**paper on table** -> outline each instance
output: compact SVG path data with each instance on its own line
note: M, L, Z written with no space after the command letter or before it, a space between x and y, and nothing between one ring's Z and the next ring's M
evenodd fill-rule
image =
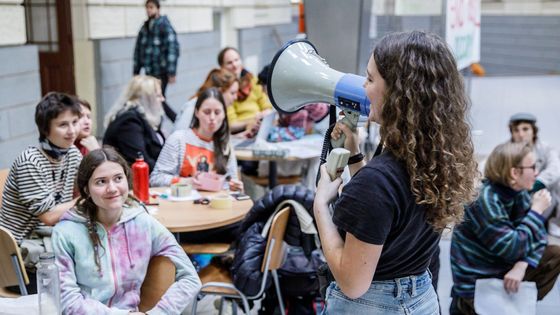
M323 142L323 136L316 134L311 135L307 135L300 139L292 141L274 143L278 148L283 149L288 149L289 151L288 156L303 159L318 157L321 155L322 146Z
M167 197L167 200L176 202L183 201L196 200L201 198L202 197L199 192L195 189L192 189L191 193L189 196L181 197L175 197L171 195L171 189L166 189L166 191L165 193Z
M484 315L488 314L495 315L527 315L536 314L537 290L535 282L522 282L517 293L513 294L507 293L504 288L503 280L499 279L477 279L475 287L475 292L474 303L476 314Z

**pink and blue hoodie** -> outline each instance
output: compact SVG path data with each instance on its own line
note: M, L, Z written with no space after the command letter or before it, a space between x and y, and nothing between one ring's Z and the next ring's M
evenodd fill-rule
M86 224L87 219L73 211L68 211L54 228L52 238L56 261L60 274L62 313L75 315L88 314L127 314L131 311L137 311L140 300L140 289L144 280L151 256L164 256L170 258L176 267L176 282L170 287L157 304L148 314L180 314L187 305L193 300L201 285L199 278L191 262L170 232L140 206L132 207L125 206L121 219L108 232L101 223L96 223L101 245L99 251L101 270L99 271L95 263L94 252Z

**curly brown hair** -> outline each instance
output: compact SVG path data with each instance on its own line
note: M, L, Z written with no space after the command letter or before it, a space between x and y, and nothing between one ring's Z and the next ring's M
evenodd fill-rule
M373 51L373 57L379 72L385 81L386 88L381 111L381 135L385 148L406 165L410 180L410 186L416 202L427 206L427 220L437 232L449 225L462 221L465 204L473 201L476 195L475 183L478 176L477 163L473 156L474 152L469 125L466 120L470 105L465 92L463 82L452 53L444 41L436 35L417 31L390 34L382 38Z

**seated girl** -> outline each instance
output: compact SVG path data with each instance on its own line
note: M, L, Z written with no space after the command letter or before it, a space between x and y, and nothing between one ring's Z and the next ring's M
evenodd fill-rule
M140 152L152 171L165 141L165 137L161 129L161 124L164 111L162 103L166 100L162 94L161 81L151 76L142 75L136 75L131 80L119 99L105 116L105 125L106 129L102 145L112 147L123 156L130 165L134 163Z
M60 275L62 313L69 314L125 314L137 312L140 301L140 289L144 280L150 259L155 256L165 256L173 262L176 268L175 283L171 285L154 308L148 311L149 314L180 314L195 296L201 285L200 281L192 264L171 233L148 213L145 207L129 194L130 184L130 171L124 159L111 148L93 150L85 157L80 165L77 182L80 195L75 208L68 212L55 227L53 233L53 246Z
M190 128L191 121L193 116L195 106L197 99L203 91L211 87L217 87L222 94L226 107L226 109L230 107L237 98L237 96L239 85L238 80L233 73L225 69L215 68L209 72L204 82L188 102L184 104L179 115L174 124L174 131L179 130L184 130Z
M31 279L28 288L29 293L36 293L35 272L35 266L39 259L39 255L45 251L42 237L50 235L50 226L56 224L64 213L74 205L73 194L74 182L82 156L74 144L79 131L80 105L74 97L62 93L52 92L44 96L36 106L35 120L39 133L39 141L37 145L30 146L21 153L12 164L3 192L2 204L0 210L0 226L6 228L11 232L21 249L27 272Z
M91 105L86 100L82 99L78 99L81 106L80 131L74 144L79 149L83 156L87 155L91 151L100 148L99 142L97 140L93 134L92 136L92 130Z
M196 178L200 171L212 171L230 178L229 184L230 190L242 190L243 186L241 182L237 180L237 164L233 149L229 142L229 130L224 99L218 88L209 88L202 92L197 99L190 128L186 130L178 130L169 136L163 148L153 171L150 176L150 186L167 186L179 182L192 184L195 188L199 183Z
M489 156L485 166L484 174L485 178L478 199L466 208L464 222L454 228L451 247L451 264L453 277L452 300L449 314L475 314L474 305L475 280L486 278L503 278L504 290L511 294L516 293L522 280L536 282L539 301L551 290L560 272L560 246L547 245L547 235L542 214L549 206L551 201L550 193L546 190L537 191L532 197L528 192L533 186L538 174L536 170L536 157L528 144L508 142L497 146Z

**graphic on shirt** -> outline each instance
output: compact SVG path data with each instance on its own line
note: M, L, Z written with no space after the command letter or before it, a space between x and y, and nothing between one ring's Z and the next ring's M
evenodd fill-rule
M180 176L185 177L194 176L198 172L208 172L214 170L214 155L213 151L208 150L204 148L199 147L188 144L186 144L185 154L182 166L181 167Z

